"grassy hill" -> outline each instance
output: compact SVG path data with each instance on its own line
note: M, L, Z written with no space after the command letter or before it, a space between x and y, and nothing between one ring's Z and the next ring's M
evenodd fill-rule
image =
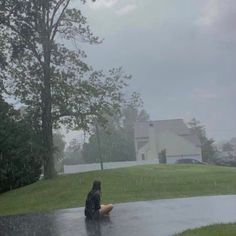
M0 215L14 214L41 211L46 211L61 208L67 208L83 206L87 194L91 187L91 184L94 179L100 179L102 182L102 202L107 203L113 203L144 200L171 198L185 197L205 195L232 194L236 194L236 168L199 165L146 165L142 166L100 171L95 171L84 173L60 176L52 180L43 180L25 187L8 192L0 195Z

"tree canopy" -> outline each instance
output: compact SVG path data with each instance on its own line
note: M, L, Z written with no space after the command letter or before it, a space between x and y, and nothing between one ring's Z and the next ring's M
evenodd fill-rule
M21 116L20 112L16 110L11 106L4 101L0 95L0 192L6 191L12 189L26 185L36 181L39 179L41 173L42 161L42 148L39 135L36 130L32 127L31 123L28 119Z
M83 164L84 162L82 155L82 146L80 142L76 139L72 139L69 144L67 148L66 147L64 162L65 165L70 165Z
M124 106L121 113L118 115L114 115L109 117L109 121L107 127L99 127L99 131L101 150L102 159L104 162L121 161L132 161L136 160L135 146L134 141L134 126L136 121L148 121L149 117L145 110L139 111L139 108L133 104L129 104ZM83 157L85 162L99 162L99 155L98 144L96 136L96 132L95 129L90 137L88 143L83 144Z
M131 78L125 74L121 68L110 69L107 73L102 70L96 71L90 66L85 63L86 53L78 47L79 43L97 44L101 42L98 37L93 35L86 20L79 9L71 8L70 5L71 0L5 0L0 2L0 39L4 39L2 43L0 55L1 65L3 69L1 75L4 81L2 85L5 92L17 98L33 112L39 123L42 134L42 143L44 147L44 176L51 179L55 174L53 152L53 127L57 127L62 124L70 128L88 130L95 116L100 124L106 121L104 114L109 114L111 110L119 110L122 98L122 89L127 85L127 81ZM81 4L85 4L85 0L81 0ZM75 45L74 49L71 45Z
M199 121L194 118L189 122L190 129L193 130L191 131L197 135L199 139L201 144L202 154L202 158L204 162L210 162L214 159L215 151L214 147L213 146L214 140L210 138L209 140L206 135L206 131L205 127L200 124L200 121Z

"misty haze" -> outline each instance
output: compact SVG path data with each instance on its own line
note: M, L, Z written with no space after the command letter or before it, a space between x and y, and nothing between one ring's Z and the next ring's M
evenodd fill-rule
M236 54L236 2L232 0L185 0L179 1L159 0L0 0L0 235L65 235L98 236L145 235L149 236L236 235L236 111L235 107L236 93Z

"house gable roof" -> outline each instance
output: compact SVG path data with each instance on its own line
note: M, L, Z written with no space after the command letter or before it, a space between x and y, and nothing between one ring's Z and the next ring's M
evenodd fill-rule
M191 131L186 125L182 119L173 119L169 120L160 120L156 121L140 122L136 122L135 127L135 138L138 139L149 137L149 128L154 128L156 133L167 131L175 133L177 135L181 136L197 146L200 146L200 141L196 134L192 133Z

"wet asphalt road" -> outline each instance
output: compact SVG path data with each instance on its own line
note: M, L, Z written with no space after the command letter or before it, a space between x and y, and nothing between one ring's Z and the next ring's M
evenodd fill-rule
M223 223L236 222L236 195L224 196L199 197L175 199L147 201L119 204L115 204L114 209L109 217L104 218L97 222L86 221L83 214L83 208L68 209L55 211L49 214L31 214L0 217L0 236L10 236L14 235L25 236L75 236L164 236L171 235L189 228L193 228L207 225L215 223Z

